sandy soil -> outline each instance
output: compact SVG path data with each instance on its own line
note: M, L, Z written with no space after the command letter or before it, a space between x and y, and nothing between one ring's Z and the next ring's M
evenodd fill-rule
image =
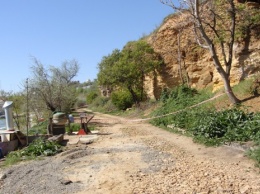
M215 148L208 148L198 144L194 144L190 138L170 133L144 122L137 122L113 116L96 113L94 119L90 122L95 122L99 131L98 139L90 144L83 144L79 142L79 135L64 136L68 140L65 151L53 157L49 157L44 160L29 162L17 165L7 169L1 169L1 184L0 193L7 194L19 193L20 194L47 194L69 193L86 194L137 194L142 193L157 194L159 193L172 194L221 193L260 193L260 178L259 169L254 167L254 162L245 157L242 150L226 146Z

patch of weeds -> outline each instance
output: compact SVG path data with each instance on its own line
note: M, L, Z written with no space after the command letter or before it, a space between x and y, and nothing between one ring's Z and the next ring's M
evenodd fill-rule
M260 167L260 147L257 148L253 150L249 150L246 154L248 157L256 161L256 166L259 167Z
M67 133L72 132L77 132L82 128L80 123L70 123L70 127L71 131L69 129L69 125L68 127L66 124L65 129ZM90 123L87 125L87 126L90 131L91 131L95 130L95 125Z
M66 132L70 132L71 130L71 132L75 132L79 131L81 127L80 124L81 123L70 123L70 129L69 131L69 126L67 124L65 127Z
M200 93L196 90L185 86L179 86L170 91L164 90L161 97L162 106L152 113L151 117L152 116L159 117L152 120L151 123L158 126L162 126L166 127L170 125L175 127L188 129L192 127L198 116L199 116L204 112L207 107L203 105L191 109L187 108L205 100L211 97L213 95L206 91L206 90ZM166 114L168 116L162 116Z
M29 146L19 150L10 152L6 157L5 163L3 164L7 165L11 165L21 161L30 160L35 159L40 156L51 156L61 152L61 146L55 142L52 142L41 138L34 140Z
M252 87L254 81L251 77L250 79L246 79L242 81L237 85L236 84L233 88L234 93L246 96L249 94L253 94L252 90L251 86Z
M164 90L162 97L163 105L154 112L154 116L159 116L158 118L152 120L151 123L163 128L172 128L166 130L175 131L174 128L179 129L177 128L183 129L185 135L191 136L195 142L201 143L210 146L220 145L224 143L238 141L242 142L251 141L260 141L260 114L249 113L244 107L240 106L229 109L218 111L214 108L212 104L205 104L191 108L187 108L193 105L210 98L211 96L206 93L200 93L193 89L188 88L184 86L181 86L169 92ZM160 115L168 115L166 116L160 117Z
M249 125L248 121L253 120L253 115L246 113L242 110L236 108L232 109L216 112L218 111L212 111L207 113L207 116L202 117L197 119L199 120L194 127L189 130L192 131L195 140L200 141L202 140L202 143L206 143L212 144L212 142L219 144L226 142L239 141L246 141L250 140L252 133L254 134L255 132Z

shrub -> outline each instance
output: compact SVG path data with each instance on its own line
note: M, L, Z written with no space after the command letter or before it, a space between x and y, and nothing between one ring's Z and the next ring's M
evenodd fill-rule
M134 103L133 100L132 96L129 91L125 90L120 90L122 91L117 91L113 92L111 97L112 99L113 104L120 110L126 110L126 109L131 107L133 104Z
M194 127L190 130L193 134L195 140L207 144L205 145L220 144L225 142L240 141L247 141L251 139L252 135L256 135L256 131L250 126L250 123L254 118L252 113L247 113L242 110L237 108L227 110L216 112L218 111L211 111L207 113L208 114L199 118L198 117L198 121Z
M95 91L92 91L88 92L88 93L86 97L86 102L89 104L91 104L98 96L97 92Z

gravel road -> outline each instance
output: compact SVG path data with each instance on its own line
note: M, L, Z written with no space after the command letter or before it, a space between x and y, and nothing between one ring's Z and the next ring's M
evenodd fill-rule
M90 144L83 144L78 142L80 136L76 135L64 136L68 143L64 148L64 152L52 157L49 157L43 160L28 162L0 170L1 185L0 190L0 194L59 194L63 193L92 194L137 194L141 193L154 194L164 193L167 194L195 194L214 193L218 194L227 193L233 194L237 193L260 194L260 178L259 169L254 166L254 162L245 157L244 152L238 149L227 147L209 148L193 143L190 138L175 134L170 133L146 123L135 122L117 117L97 113L92 121L95 122L99 131L98 139Z

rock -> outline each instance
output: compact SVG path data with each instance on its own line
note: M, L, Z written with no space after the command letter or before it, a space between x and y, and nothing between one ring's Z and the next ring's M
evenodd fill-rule
M246 185L241 188L240 189L241 194L248 193L250 189L250 186L248 185Z
M5 180L3 179L7 178L7 176L4 172L4 174L0 174L0 180Z
M66 185L71 184L73 182L70 180L61 180L61 184Z
M15 171L13 169L9 169L6 173L7 174L11 174Z

